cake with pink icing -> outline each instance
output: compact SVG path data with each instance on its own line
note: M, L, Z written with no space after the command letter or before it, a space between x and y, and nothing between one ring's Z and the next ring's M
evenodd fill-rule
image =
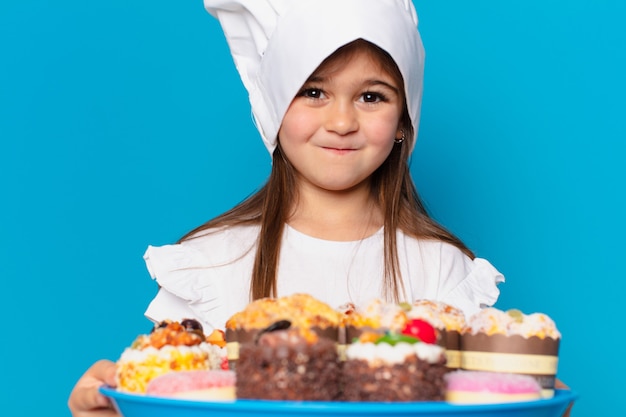
M146 394L151 396L168 397L180 399L199 400L215 401L224 400L235 400L235 372L228 370L199 370L195 371L186 371L172 372L161 375L151 380L147 385Z
M446 388L445 401L456 404L474 404L497 403L531 401L541 399L541 387L535 378L525 375L506 373L458 370L445 374Z

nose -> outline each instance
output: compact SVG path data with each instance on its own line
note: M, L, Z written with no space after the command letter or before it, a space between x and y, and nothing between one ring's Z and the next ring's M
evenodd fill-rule
M338 99L333 102L332 105L326 107L325 121L324 126L326 130L341 135L345 135L355 131L358 129L359 124L356 110L353 105L352 100Z

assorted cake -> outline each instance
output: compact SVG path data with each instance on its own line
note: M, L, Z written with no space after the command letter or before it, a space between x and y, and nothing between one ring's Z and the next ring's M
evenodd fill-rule
M547 398L553 397L554 392L555 378L557 371L559 346L561 335L552 319L545 314L541 313L525 314L518 310L501 311L495 308L486 308L469 318L461 336L461 368L467 370L512 373L533 376L539 383L542 388L542 397Z
M466 319L461 310L439 301L417 300L412 303L391 303L376 299L361 308L348 303L336 310L307 294L295 294L287 297L258 299L227 320L225 331L217 330L206 336L199 322L192 319L162 322L148 334L139 335L117 360L117 389L125 392L181 399L218 401L244 399L306 401L389 402L444 401L455 404L496 403L550 398L554 392L560 334L553 320L543 313L525 314L518 310L501 311L495 308L486 308Z
M118 390L126 392L139 393L145 393L149 382L156 377L170 372L183 371L221 369L225 366L225 344L223 333L217 329L207 337L203 332L202 326L198 321L191 319L185 319L180 322L174 321L166 321L161 323L153 329L151 333L139 335L134 341L131 346L125 349L117 361L116 377Z

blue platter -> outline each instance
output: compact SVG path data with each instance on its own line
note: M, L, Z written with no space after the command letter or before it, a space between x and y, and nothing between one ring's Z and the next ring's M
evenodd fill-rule
M453 405L445 402L375 403L292 401L242 400L219 402L180 400L119 392L109 387L101 387L100 391L106 396L110 398L120 414L125 417L239 417L252 415L274 417L334 417L379 416L460 417L474 416L491 417L559 417L577 397L577 393L567 390L556 390L554 398L526 402L472 405Z

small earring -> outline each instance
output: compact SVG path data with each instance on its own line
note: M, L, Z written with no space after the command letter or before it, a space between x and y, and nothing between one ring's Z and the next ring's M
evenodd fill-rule
M405 139L405 133L403 129L401 131L402 135L401 138L395 138L394 141L397 144L401 144Z

